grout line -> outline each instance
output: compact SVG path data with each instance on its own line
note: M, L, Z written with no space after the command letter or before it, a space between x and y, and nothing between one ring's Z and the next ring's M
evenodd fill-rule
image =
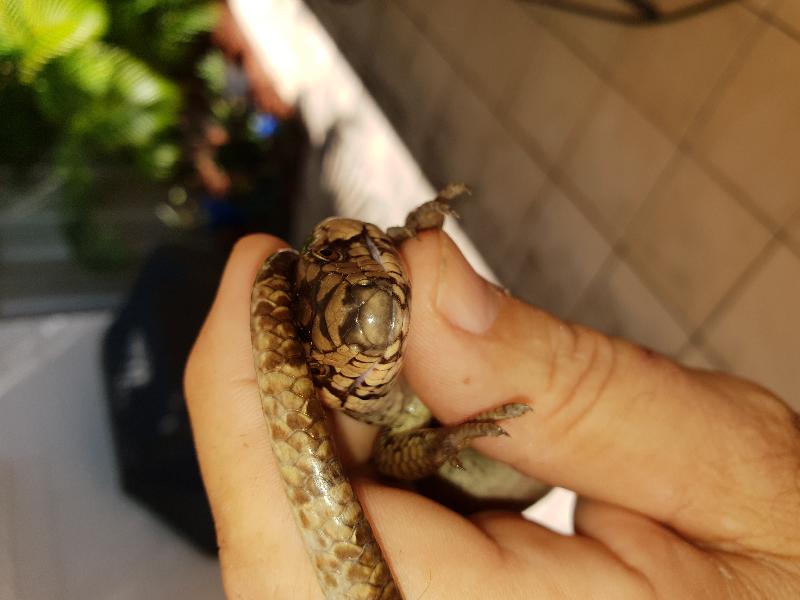
M636 222L654 202L665 181L674 175L681 160L689 157L696 160L697 156L689 151L688 140L692 135L692 131L699 126L717 103L721 95L736 74L765 28L761 26L753 26L747 39L743 41L730 58L695 115L675 146L675 150L665 166L615 242L614 251L621 259L625 260L664 307L691 339L714 312L715 308L696 326L682 308L670 301L661 284L653 278L651 272L637 264L625 242ZM762 215L754 213L747 201L748 206L742 207L769 231L773 231L774 227L766 226ZM739 290L733 283L722 295L722 299ZM741 205L743 199L737 194L730 194L732 199ZM705 162L696 161L705 168ZM720 186L730 192L727 186ZM710 174L712 180L717 178ZM749 270L746 265L744 271Z
M577 319L576 313L583 304L586 299L592 296L591 292L597 285L608 277L618 259L612 247L609 253L595 273L589 281L584 290L576 300L566 316L567 320L575 322Z
M727 191L744 209L769 230L774 232L777 224L759 209L747 193L730 180L707 160L688 142L701 119L709 113L737 72L736 66L740 67L766 28L754 25L748 39L736 49L715 84L680 138L676 141L671 133L649 115L649 111L636 100L628 95L626 88L613 78L611 71L558 30L550 27L527 11L523 11L526 18L535 22L557 38L593 71L606 84L622 96L643 118L683 152L695 159L721 187ZM428 31L429 38L445 60L453 67L457 75L475 91L476 95L512 138L528 151L529 156L539 164L548 176L557 175L553 178L562 181L568 177L560 170L558 164L570 154L563 149L555 160L550 160L544 150L524 133L515 122L498 109L491 100L484 97L485 87L469 73L464 71L460 60L451 56L449 51L433 32ZM588 220L612 243L617 242L606 230L608 226L593 211L585 209L586 201L577 206ZM577 131L585 127L587 119L582 122L579 118L570 136L578 139ZM414 22L422 33L426 33L426 28L421 27L414 17L406 12L407 17ZM573 139L573 144L577 146L577 139ZM565 142L564 147L570 146L569 142ZM573 193L578 186L572 186ZM639 207L646 204L646 198ZM762 16L761 20L771 21Z
M688 323L688 319L679 308L675 307L660 293L660 289L631 262L623 241L627 231L641 212L660 188L662 182L673 173L680 158L680 151L677 145L659 173L637 209L633 213L620 233L613 235L608 224L598 225L603 219L592 213L593 209L585 210L592 205L565 172L561 171L560 164L565 161L578 145L593 115L591 107L580 121L580 131L576 130L557 159L553 171L558 174L565 194L603 236L610 245L609 259L615 259L628 265L642 282L646 289L651 292L663 310L670 315L687 336L691 336L692 326ZM584 297L595 283L596 276L587 287L583 295ZM623 99L639 112L636 106L624 95L620 94ZM602 94L608 93L607 89L601 86ZM576 304L577 307L583 300L582 296ZM602 95L595 100L600 101ZM609 231L603 232L606 227ZM616 93L620 92L611 88Z
M566 196L577 210L586 218L610 246L613 247L614 241L611 228L605 220L572 180L562 166L579 146L584 134L596 112L597 104L603 100L608 91L606 82L601 77L593 92L593 97L576 120L571 131L567 136L561 148L554 159L548 176L564 190Z
M724 313L746 288L765 264L775 253L781 244L777 237L771 237L735 280L697 328L690 337L691 341L705 347L705 337L710 326L721 317Z
M741 65L757 41L759 33L765 31L764 23L754 25L748 35L752 38L744 42L735 50L728 63L723 69L718 80L682 135L676 141L673 133L652 117L647 106L643 106L637 99L629 94L627 86L623 85L613 77L611 69L607 68L590 53L557 28L552 28L526 11L526 16L543 26L569 48L608 85L626 99L638 112L643 117L669 140L679 146L681 150L696 159L702 158L691 145L686 142L690 137L698 117L710 107L712 101L718 100L725 88L723 84L729 84L735 74L730 72L738 59ZM757 203L718 169L708 169L709 162L704 159L698 161L714 180L729 193L752 216L771 231L775 231L776 223L760 209ZM761 14L748 6L739 4L766 24L775 25L775 19L767 15ZM794 32L792 36L800 41L800 34Z
M673 175L680 161L686 155L695 158L693 154L687 151L687 141L691 135L693 128L699 124L718 101L719 97L738 71L746 56L752 49L764 28L754 25L748 39L742 42L730 58L687 128L676 144L674 152L633 214L614 243L614 253L632 268L659 301L662 306L676 321L691 339L695 329L688 315L678 306L674 305L663 292L661 285L653 279L647 269L641 269L635 262L630 260L632 256L626 246L625 240L634 226L636 221L653 203L664 182ZM758 222L764 224L762 215L753 215L753 211L747 206L746 211L754 216ZM639 104L617 89L632 105ZM741 204L741 198L736 194L730 196ZM648 118L649 123L658 125ZM663 129L659 128L664 133Z
M764 17L767 22L775 27L775 28L794 40L800 43L800 32L778 15L773 14Z
M800 31L781 17L775 10L782 4L776 0L772 0L772 2L762 9L753 8L749 3L741 5L757 17L769 25L773 26L795 40L800 42Z
M551 189L553 182L549 179L545 173L544 181L535 194L533 200L526 209L520 219L514 234L508 237L514 239L519 232L529 228L529 224L535 221L543 211L547 203L547 193ZM529 245L522 248L522 255L509 277L513 282L520 281L520 276L527 271L526 267L530 262L535 249Z
M585 53L581 47L559 31L548 26L529 13L525 13L527 17L535 21L548 30L577 55L589 68L593 69L603 83L616 92L646 121L655 128L669 141L675 145L677 150L696 158L695 154L688 151L690 147L686 142L697 119L718 99L725 87L735 75L734 64L740 66L755 43L756 35L760 28L754 24L749 36L753 38L747 43L742 43L734 52L722 70L717 81L683 133L676 141L672 133L651 116L647 107L640 104L637 99L628 94L626 86L620 84L612 75L611 70L606 68L590 54ZM753 216L762 224L769 223L768 229L773 230L775 225L755 206L747 195L721 174L718 170L714 169L710 176ZM584 207L579 207L587 218L613 245L624 236L624 232L617 238L607 232L608 225L591 210L584 209L590 204L583 198L577 187L573 185L570 191L579 198ZM626 225L626 230L648 203L649 198L655 188L647 194ZM568 157L571 151L562 151L554 162L561 163ZM569 178L565 173L559 172L559 179L563 181ZM701 164L704 168L708 165L704 160ZM580 129L587 127L584 121ZM661 182L661 175L656 181ZM573 144L577 146L577 139Z
M687 352L693 349L699 350L712 366L713 370L729 371L733 370L727 361L714 350L705 345L695 341L694 342L689 339L680 350L677 354L678 361L685 365L683 358Z
M795 240L789 233L789 228L792 226L797 226L800 230L800 208L798 208L786 221L784 225L776 234L776 238L794 254L800 259L800 241Z
M689 317L680 306L676 306L669 299L669 295L664 292L660 283L652 277L650 269L642 269L635 259L626 241L628 233L633 230L636 220L645 213L647 207L652 206L664 184L676 173L680 163L684 158L677 146L674 151L657 177L638 208L634 212L614 245L614 251L620 259L624 260L656 298L661 306L675 321L689 338L694 328Z
M793 254L800 260L800 248L790 240L782 239L783 238L778 238L789 251Z
M568 187L573 197L567 196L574 205L605 239L612 247L616 240L609 227L592 209L587 209L591 204L583 198L577 187L560 167L560 163L566 158L578 144L593 114L593 109L606 91L602 84L604 83L622 95L631 106L646 121L653 124L649 116L645 113L621 91L614 86L609 73L589 63L558 35L548 27L523 11L526 18L536 22L538 26L543 27L556 37L577 55L598 77L601 82L594 91L595 97L587 106L583 114L577 120L555 159L550 159L547 154L535 140L531 138L504 112L489 98L484 95L485 87L474 79L471 73L463 69L462 61L452 55L449 48L434 32L422 27L411 14L406 11L406 15L417 27L421 33L427 34L432 44L451 67L456 75L470 88L484 107L497 121L506 134L523 149L528 156L542 169L547 179L555 182L562 187ZM579 202L574 199L576 194L580 197ZM563 184L568 181L568 186Z
M465 68L462 61L451 50L434 31L423 27L416 21L414 16L406 12L406 14L417 27L421 33L426 34L432 45L452 68L454 72L471 90L484 107L499 123L504 131L518 144L525 150L532 150L526 152L538 165L546 173L550 170L551 162L544 151L534 141L534 146L530 149L527 140L521 139L528 136L519 136L518 127L510 122L498 105L486 92L486 88L469 70Z
M696 347L688 338L681 347L676 354L677 360L683 362L682 358L688 352Z
M572 153L579 143L594 113L593 109L607 91L603 84L620 93L605 74L596 72L600 81L593 92L595 97L590 101L573 126L556 158L552 161L541 148L513 120L500 110L502 102L496 103L487 97L484 86L477 84L472 74L465 71L460 60L454 59L440 38L432 32L427 32L429 41L451 67L457 77L475 93L476 97L496 120L505 133L542 169L545 175L545 182L534 194L534 199L526 214L526 219L542 210L541 199L551 183L560 186L571 203L595 228L610 246L609 253L582 293L575 300L568 314L573 316L597 282L611 270L615 261L622 260L631 267L662 308L673 318L689 339L693 328L688 326L686 316L665 300L659 289L648 278L643 276L627 259L621 244L625 229L631 224L649 197L653 195L666 176L674 169L674 165L679 159L679 146L675 143L675 149L640 206L631 217L626 227L621 234L614 236L605 222L590 208L590 204L560 166L562 161ZM620 94L648 123L653 121L625 93ZM426 33L414 16L406 12L407 16L422 34ZM525 258L520 261L520 271L528 261L528 251Z
M622 92L612 85L609 75L595 71L601 81L594 92L595 96L575 123L556 159L550 160L534 140L529 138L508 116L498 111L498 107L482 94L483 87L475 85L472 76L464 73L459 60L453 60L444 44L433 32L429 32L429 38L432 44L453 68L454 72L475 93L476 97L496 120L505 132L545 173L545 182L535 195L534 204L538 204L550 180L562 188L564 194L606 241L611 249L607 261L615 258L623 261L631 267L662 308L672 317L688 337L693 329L687 325L686 318L661 296L656 288L632 266L618 246L622 234L615 236L608 225L594 210L578 188L561 168L561 162L571 154L578 145L594 113L593 109L607 91L603 84L620 94L641 117L652 125L651 119ZM679 148L676 144L673 155L655 180L652 188L647 194L644 201L653 193L674 160ZM599 273L603 272L604 262L573 306L578 307L592 287ZM424 33L412 16L406 13L409 18ZM638 212L634 211L629 224ZM537 23L549 30L548 26Z
M597 75L602 83L623 97L637 113L675 145L674 151L619 235L614 235L561 166L579 144L592 116L597 103L607 91L601 84L593 99L573 126L556 158L551 160L540 146L500 109L501 102L493 102L485 93L485 87L463 68L463 64L437 35L420 24L416 16L411 14L402 6L398 6L421 32L427 35L432 45L451 66L454 72L472 91L505 132L545 172L545 184L535 192L532 204L538 205L549 181L559 185L577 210L590 222L611 247L611 252L575 303L571 313L580 305L601 276L609 272L614 260L624 261L637 275L663 308L687 334L690 343L700 343L703 328L743 289L741 283L749 276L765 250L760 251L696 328L687 316L661 293L661 286L629 261L630 254L625 246L624 239L636 220L652 202L665 179L673 173L679 160L685 155L697 161L707 174L756 220L774 234L764 247L771 248L776 240L776 224L753 205L748 195L721 173L703 157L699 155L688 141L704 118L709 114L739 70L758 40L766 31L765 23L754 24L744 40L732 54L709 93L677 142L669 132L651 117L648 111L627 94L627 90L612 77L610 69L604 67L593 57L588 61L585 52L565 36L525 11L525 17L535 22L556 37ZM771 24L772 20L759 15L760 19ZM799 257L800 251L787 244Z
M703 125L719 103L725 91L729 87L758 42L766 33L767 27L762 23L755 26L730 59L706 98L687 127L679 142L682 151L698 163L708 175L755 219L771 233L775 233L776 225L770 217L760 209L755 201L743 190L718 169L704 154L700 152L693 142Z
M760 8L754 7L751 2L740 2L740 5L754 15L760 18L763 18L770 12L773 5L777 4L777 0L769 0L764 7Z
M683 146L683 152L698 164L701 169L743 209L758 223L773 235L780 229L780 224L774 220L759 207L741 187L731 180L709 159L697 151L690 143Z
M406 11L406 15L423 35L427 35L429 41L434 48L451 67L455 75L475 96L485 109L497 122L500 128L521 151L538 166L544 175L543 180L538 189L533 191L529 207L525 212L526 219L520 219L520 228L533 210L540 211L542 198L553 179L552 173L557 164L549 159L545 151L509 118L502 107L504 101L495 101L486 93L486 89L464 66L461 60L451 54L451 51L435 32L423 27L416 19L414 15ZM475 178L479 179L487 165L483 161L475 174ZM529 252L526 252L526 258L521 260L521 267L527 260ZM596 227L593 219L587 217L590 223ZM514 238L519 229L509 236ZM440 102L439 111L443 108ZM575 207L583 213L580 207ZM401 5L400 10L404 10Z
M605 81L611 81L611 69L598 59L582 45L574 41L570 36L566 35L557 27L553 28L548 24L547 20L542 20L527 10L524 11L527 18L535 22L544 28L557 38L591 69Z

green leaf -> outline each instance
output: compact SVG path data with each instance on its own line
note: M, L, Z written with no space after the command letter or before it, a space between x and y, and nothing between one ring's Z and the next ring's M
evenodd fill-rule
M108 40L115 44L123 46L161 71L170 72L185 66L185 61L198 35L212 30L219 18L220 10L217 3L206 0L160 0L156 2L152 0L108 0L113 22L108 34Z
M4 0L0 4L0 43L0 52L18 59L20 79L29 84L47 63L93 40L98 40L105 32L109 21L105 4L97 0Z
M226 69L225 58L220 50L215 49L208 52L199 62L197 66L197 73L204 81L210 92L216 96L221 95L225 88L226 84Z
M133 158L150 176L164 178L177 161L176 152L164 144L175 132L181 107L181 95L176 85L159 75L147 65L124 50L98 42L94 42L50 64L36 82L37 98L43 113L62 128L65 138L71 140L72 147L96 159Z

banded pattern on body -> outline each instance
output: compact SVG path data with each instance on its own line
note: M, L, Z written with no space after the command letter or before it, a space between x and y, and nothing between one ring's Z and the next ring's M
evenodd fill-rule
M296 251L280 251L266 260L257 276L252 295L251 310L251 331L256 372L263 409L270 429L272 445L294 514L326 598L341 600L392 600L402 598L369 524L336 455L323 410L310 375L305 350L299 340L294 313L295 285L298 257Z
M441 228L446 214L453 214L447 202L467 189L453 184L410 213L403 226L389 228L385 233L373 225L350 219L334 218L319 223L301 253L283 250L265 261L254 285L251 307L251 329L255 364L263 408L271 433L273 447L294 513L326 598L339 600L392 599L401 597L366 518L334 452L333 441L326 427L323 405L342 411L363 422L382 425L373 452L373 463L384 476L413 480L435 473L442 465L460 466L458 455L476 437L504 435L495 421L519 416L530 410L527 405L510 403L458 425L441 428L427 426L432 416L421 400L397 383L409 322L410 287L396 246L425 229Z
M410 289L401 259L394 243L386 234L373 225L349 219L335 218L320 222L302 253L297 276L298 301L297 308L298 323L308 352L313 377L323 402L331 408L344 411L362 421L377 424L392 424L403 406L386 394L393 385L402 365L402 353L408 330Z

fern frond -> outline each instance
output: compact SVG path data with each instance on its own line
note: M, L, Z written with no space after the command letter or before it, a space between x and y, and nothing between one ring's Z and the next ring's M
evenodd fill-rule
M0 6L0 52L16 60L21 81L30 83L47 63L93 40L99 39L106 31L108 20L105 4L97 0L4 0Z

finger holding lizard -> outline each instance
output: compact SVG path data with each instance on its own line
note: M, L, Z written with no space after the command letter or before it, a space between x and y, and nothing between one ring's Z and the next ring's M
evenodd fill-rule
M467 520L416 494L361 480L354 485L405 598L557 598L588 597L612 588L617 598L666 597L754 597L757 592L788 598L798 590L797 557L797 432L791 411L765 391L737 379L686 370L637 347L568 325L514 300L476 277L445 235L433 232L405 242L403 250L415 287L406 368L412 382L440 419L451 424L511 400L527 399L536 412L504 425L512 437L480 441L482 451L511 461L518 468L553 483L570 486L591 499L578 512L579 535L564 538L508 513L485 513ZM246 318L252 282L262 260L282 244L273 238L255 235L240 242L230 259L214 305L187 366L186 389L201 466L217 526L225 588L231 598L322 598L293 520L267 440L254 376Z

